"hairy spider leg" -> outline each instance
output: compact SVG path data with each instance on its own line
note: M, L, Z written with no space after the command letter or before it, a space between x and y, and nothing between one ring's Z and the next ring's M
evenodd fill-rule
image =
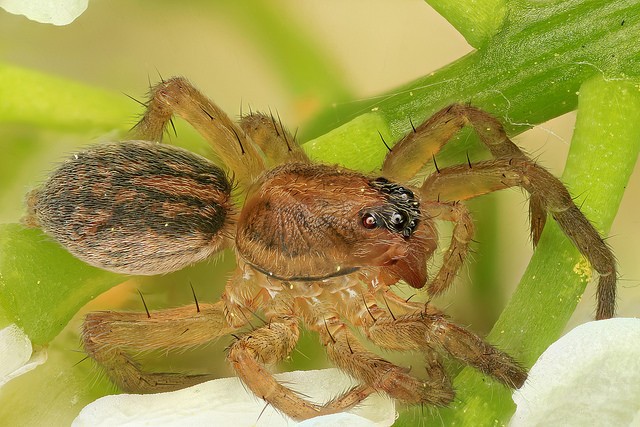
M237 307L244 307L250 310L260 307L265 316L264 325L238 337L229 348L227 359L244 384L256 395L294 419L301 420L343 411L353 407L375 391L368 386L360 385L323 404L312 403L300 396L292 389L279 383L264 366L285 360L295 347L299 337L300 308L296 305L296 301L286 289L279 291L272 289L271 294L264 288L256 287L252 289L238 282L238 286L228 287L223 297L228 308L229 319L237 318Z
M469 246L474 234L474 227L473 220L467 208L462 203L442 203L429 201L423 204L423 209L428 217L450 222L454 223L450 244L448 248L444 254L441 266L436 275L427 283L427 288L430 296L435 296L445 291L452 284L464 262L469 252Z
M437 112L394 145L383 162L382 172L385 177L400 182L406 182L411 179L427 164L433 161L434 156L465 126L471 125L479 135L481 140L494 157L526 158L526 156L507 136L499 122L486 112L469 105L453 104Z
M261 319L255 314L265 302L274 303L268 296L268 292L259 284L260 276L247 277L241 268L237 268L227 282L225 291L220 300L214 304L204 303L143 313L106 311L89 313L83 325L82 340L86 353L102 366L111 380L122 389L129 392L150 393L169 391L183 388L216 378L210 375L183 375L175 373L150 373L143 371L129 354L160 349L183 349L207 343L236 332L241 328Z
M409 351L418 350L424 353L427 365L427 374L433 382L440 382L442 386L452 387L441 365L439 355L446 354L493 377L511 388L519 388L524 382L527 376L525 369L510 356L489 344L468 330L448 320L444 314L426 304L413 303L402 300L387 288L387 292L378 289L385 299L400 300L402 309L394 312L380 308L372 294L366 301L368 316L363 316L359 319L368 338L375 344L382 348L399 351Z
M182 77L174 77L152 87L146 111L141 119L132 130L133 137L160 142L167 124L175 114L180 116L194 127L207 141L211 146L216 154L229 169L233 171L241 187L247 189L265 169L265 161L263 152L251 139L242 128L237 125L211 100L195 88L189 81Z
M399 351L415 351L412 345L407 346L398 339L387 340L382 342L374 341L378 337L370 335L369 330L381 320L387 323L392 322L408 314L422 313L430 315L442 315L441 311L429 304L417 304L406 301L400 297L387 286L378 284L379 285L369 287L369 291L362 295L362 303L359 311L347 311L349 315L348 321L363 331L371 342L384 349ZM447 390L453 394L453 388L451 380L442 363L443 355L432 346L424 346L419 349L421 356L425 363L426 383L438 390ZM387 310L380 307L378 301L384 301Z
M281 164L289 162L299 162L308 163L309 159L295 139L283 125L279 117L277 119L272 115L268 116L262 113L256 112L242 117L239 123L239 125L246 133L260 148L266 157L267 166L269 169Z
M453 104L437 112L422 124L409 133L395 145L384 161L382 170L385 175L401 181L406 181L412 178L428 163L435 160L435 155L463 128L468 125L472 126L482 142L490 152L494 158L529 158L526 154L508 138L503 127L499 121L486 112L470 105ZM546 212L538 199L537 195L531 195L529 206L532 242L536 245L546 221Z
M597 297L596 319L612 318L615 313L616 279L616 263L613 254L596 229L574 203L571 196L559 180L544 169L528 159L497 159L473 164L472 168L458 165L442 169L440 173L431 175L424 183L422 189L424 194L435 198L438 194L441 200L464 200L494 191L515 186L524 188L531 194L535 194L542 207L551 214L567 236L590 263L599 274Z
M428 177L422 185L421 194L423 200L443 203L464 200L509 187L518 186L530 192L530 207L531 233L534 244L538 242L546 220L547 212L551 213L564 232L599 274L596 319L603 319L613 317L615 310L616 282L617 278L615 257L598 232L574 203L564 185L554 176L526 156L508 137L499 121L488 114L474 107L456 104L440 111L397 144L387 156L382 171L395 179L407 180L417 173L451 138L454 134L467 124L472 125L482 141L494 156L495 160L448 167L437 171Z
M378 284L369 288L369 292L363 295L359 310L346 310L349 322L363 330L371 342L384 349L399 351L420 351L426 363L427 385L438 390L446 389L453 393L451 383L441 363L442 356L446 354L493 377L511 388L518 388L523 384L527 375L525 369L510 356L484 341L480 337L448 320L442 312L428 304L408 302L398 296L385 285ZM385 302L386 309L379 306L379 298Z
M338 397L323 404L312 403L301 397L291 389L279 383L265 367L264 364L272 364L282 360L288 356L295 346L299 336L298 319L280 314L277 318L272 318L267 325L257 329L241 337L231 345L227 358L242 381L253 393L294 419L299 420L340 412L350 408L360 402L374 391L367 386L360 385L353 388Z
M373 391L383 391L391 397L410 403L423 403L440 406L450 403L454 395L452 390L444 387L440 387L440 383L432 383L416 378L409 374L408 369L396 365L367 350L364 347L341 319L340 315L334 309L330 308L330 304L314 305L307 300L296 299L299 312L304 314L302 318L307 328L318 333L321 343L325 346L329 359L338 367L367 386Z
M102 366L110 379L123 390L138 393L155 393L180 389L212 379L212 375L189 375L174 373L153 373L143 371L129 354L168 348L174 349L194 347L228 334L234 330L225 320L225 304L221 301L215 304L200 303L198 309L193 305L143 313L103 311L88 314L83 325L82 340L86 353Z

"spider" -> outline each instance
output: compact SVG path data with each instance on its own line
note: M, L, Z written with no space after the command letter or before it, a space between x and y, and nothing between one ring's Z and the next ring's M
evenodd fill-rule
M224 248L234 247L238 264L218 302L142 313L107 311L87 315L81 336L86 351L121 389L132 392L158 392L182 388L209 379L206 375L146 372L130 355L153 349L192 347L228 335L235 336L226 357L241 380L253 393L292 418L300 420L349 409L375 391L410 404L448 405L455 395L443 364L444 357L457 359L515 389L525 383L526 371L516 360L455 323L430 303L409 302L391 289L400 280L415 288L426 288L431 297L443 293L452 284L468 253L475 226L463 200L509 187L520 186L530 193L531 235L536 245L549 212L599 274L596 318L602 319L614 316L616 282L615 261L610 249L578 208L561 182L519 150L493 116L469 105L454 104L439 111L399 141L387 154L378 177L330 165L312 163L281 123L257 112L244 116L237 124L185 79L177 76L153 86L144 116L133 129L131 140L96 145L76 154L59 166L42 186L29 194L26 223L40 227L80 260L104 269L125 274L148 275L167 273L208 258ZM361 383L325 404L311 402L275 380L266 367L286 358L295 347L301 326L317 333L331 361ZM406 184L461 128L471 124L494 159L437 169L418 188ZM228 172L204 158L174 146L160 144L165 128L175 114L189 122L212 146ZM421 352L427 368L425 378L416 378L405 369L366 349L352 328L381 349ZM436 221L454 223L450 245L437 272L428 280L427 264L437 247ZM249 321L259 316L265 321L262 327L248 328ZM233 198L234 185L245 199L242 208Z

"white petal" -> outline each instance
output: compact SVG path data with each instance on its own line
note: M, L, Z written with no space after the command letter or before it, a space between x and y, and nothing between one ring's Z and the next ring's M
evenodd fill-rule
M72 22L85 11L88 5L88 0L0 0L0 7L13 14L23 15L32 20L42 23L47 23L57 25L66 25Z
M11 324L0 331L0 387L12 379L20 375L33 369L46 361L46 351L41 351L36 353L32 353L32 348L31 341L17 325Z
M514 393L513 398L517 405L517 410L511 421L511 427L559 425L566 426L619 426L640 425L640 319L621 318L586 323L574 329L547 349L532 368L527 381L523 387Z
M204 383L182 390L166 393L146 395L130 395L124 394L103 397L85 407L74 421L73 427L90 426L106 426L126 424L164 426L195 425L240 426L294 426L298 423L283 415L249 392L238 378L225 378ZM300 393L320 402L326 401L355 385L355 381L337 369L328 369L317 371L299 371L274 375L278 380ZM305 427L334 426L390 426L396 417L394 402L385 395L374 394L348 413L315 418L300 424Z

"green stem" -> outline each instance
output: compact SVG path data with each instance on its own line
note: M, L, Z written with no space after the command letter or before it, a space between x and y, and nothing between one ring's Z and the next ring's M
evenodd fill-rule
M502 120L511 135L525 131L535 125L575 109L581 82L598 75L616 78L640 75L640 3L634 0L568 0L559 2L546 2L536 5L522 2L520 9L511 4L507 25L484 47L437 71L400 88L388 95L349 104L339 104L323 114L305 129L302 140L316 138L309 147L312 156L362 170L373 170L378 168L387 152L380 142L378 131L389 136L387 141L397 140L411 129L410 121L419 123L447 104L455 102L469 102L490 112ZM452 156L469 150L469 145L456 144L458 149L449 151ZM359 147L357 156L345 152L344 143ZM444 163L448 155L443 153L437 161ZM325 133L343 124L345 129ZM377 123L378 128L366 128L372 123ZM347 162L339 159L347 155ZM366 120L362 119L363 114L370 117Z
M426 0L433 8L456 28L464 37L471 46L478 48L484 45L496 34L503 24L507 9L507 5L505 0L482 0L470 1L448 0Z
M640 150L640 84L628 81L608 81L599 77L586 82L580 89L578 117L563 180L575 195L583 194L582 210L604 234L610 228ZM551 221L546 227L533 257L516 291L487 339L528 366L532 365L543 351L560 336L591 278L591 269L555 223ZM446 425L486 425L505 421L514 409L510 391L472 369L466 367L453 383L458 393L458 403L440 411L437 423L444 421Z

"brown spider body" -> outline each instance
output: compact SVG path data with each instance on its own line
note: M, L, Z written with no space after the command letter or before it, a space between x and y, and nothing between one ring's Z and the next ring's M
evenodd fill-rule
M455 397L441 358L451 356L514 388L523 385L527 372L511 357L450 320L430 304L407 302L390 289L401 279L417 289L426 286L432 296L450 287L468 252L475 227L467 209L458 201L517 185L529 191L533 239L536 244L549 211L600 275L597 318L612 317L615 303L615 261L607 245L576 206L564 186L512 144L495 118L473 107L454 105L442 110L396 144L386 158L380 175L370 176L337 167L312 163L280 123L259 113L243 117L237 126L212 102L181 77L154 86L145 115L135 129L137 140L101 145L76 154L29 196L27 224L39 226L77 257L103 269L134 274L155 274L173 271L206 258L225 247L235 246L238 265L218 303L141 313L100 312L88 315L82 332L85 350L122 389L138 392L175 390L210 378L206 376L145 372L129 354L159 348L188 348L232 333L238 339L229 346L228 361L251 391L294 419L303 419L347 409L377 390L408 403L446 405ZM300 325L317 333L331 361L362 383L324 405L310 402L276 381L264 366L286 359L297 343ZM454 133L471 123L495 159L439 169L419 187L404 185L447 143ZM245 197L243 207L233 206L232 185L227 173L204 158L174 147L145 141L160 141L166 124L175 113L185 119L207 139L226 166L233 172ZM382 349L421 352L426 364L426 378L417 379L404 369L365 349L348 325L361 330L366 338ZM427 264L437 247L436 220L454 222L451 240L438 271L427 281ZM256 314L265 319L265 325L243 333Z
M348 274L365 267L387 267L395 271L395 265L408 258L411 241L421 237L410 238L421 221L418 201L410 190L398 185L384 184L400 194L394 198L390 191L384 191L380 179L371 179L361 174L335 167L302 163L289 163L267 172L251 190L241 214L237 228L236 245L239 255L248 263L267 275L283 280L296 281L315 281ZM426 282L426 255L414 266L408 266L402 278L420 287ZM434 245L419 245L419 253L424 253L426 248L436 249ZM434 244L436 239L434 235L428 237ZM369 227L362 225L367 221L371 221Z

